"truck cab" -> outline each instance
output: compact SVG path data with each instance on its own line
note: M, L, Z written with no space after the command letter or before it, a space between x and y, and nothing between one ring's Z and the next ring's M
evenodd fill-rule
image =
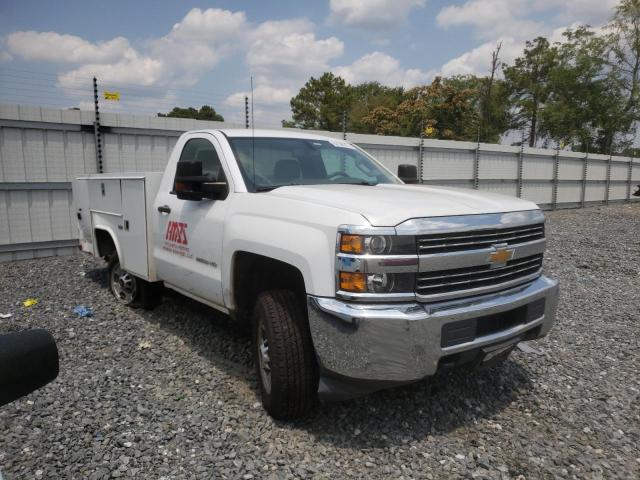
M117 299L127 304L157 305L164 286L232 316L239 323L251 328L255 361L264 407L275 418L295 418L310 412L318 398L342 399L424 379L440 370L461 365L489 366L505 359L518 342L545 336L554 322L559 284L541 274L545 242L544 215L533 202L485 192L406 183L360 148L343 140L306 133L281 130L204 130L185 133L179 138L163 173L89 175L76 180L73 185L82 249L109 261L110 287ZM415 183L415 166L400 166L405 181Z

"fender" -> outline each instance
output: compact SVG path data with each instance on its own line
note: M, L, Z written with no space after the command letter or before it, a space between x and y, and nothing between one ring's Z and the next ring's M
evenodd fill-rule
M223 261L223 293L225 305L230 309L234 309L233 268L237 252L242 251L277 260L296 268L302 275L306 292L321 296L333 296L335 287L333 259L335 255L335 233L331 232L328 237L327 232L305 225L254 217L249 220L245 218L232 218L226 228Z

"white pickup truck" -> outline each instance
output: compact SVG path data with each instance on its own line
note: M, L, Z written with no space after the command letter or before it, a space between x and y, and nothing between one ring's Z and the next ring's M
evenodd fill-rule
M110 289L119 301L149 308L160 302L163 286L210 306L251 327L256 368L264 407L275 418L295 418L310 412L318 398L341 399L420 380L444 369L461 365L484 366L503 361L518 342L544 337L554 322L558 296L558 282L541 275L545 240L544 216L534 202L473 190L405 184L416 183L416 166L401 165L398 172L405 183L361 149L348 142L302 132L254 130L204 130L185 133L179 139L163 173L96 174L82 177L73 182L74 203L77 211L81 249L108 261Z

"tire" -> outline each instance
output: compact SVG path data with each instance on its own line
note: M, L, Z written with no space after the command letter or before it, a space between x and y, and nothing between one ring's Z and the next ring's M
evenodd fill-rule
M133 307L141 307L148 310L153 308L161 302L162 298L162 287L159 282L151 283L137 277L121 268L118 257L119 256L115 255L109 259L108 266L108 283L110 291L119 302L125 305Z
M264 291L258 296L253 317L253 346L256 368L263 406L272 417L282 420L289 420L302 417L310 413L316 405L318 382L317 368L305 312L295 294L287 290Z

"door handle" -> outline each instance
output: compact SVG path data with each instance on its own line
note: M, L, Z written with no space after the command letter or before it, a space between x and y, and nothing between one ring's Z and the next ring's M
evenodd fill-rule
M168 205L157 206L157 210L162 213L167 213L168 215L171 211L171 209Z

